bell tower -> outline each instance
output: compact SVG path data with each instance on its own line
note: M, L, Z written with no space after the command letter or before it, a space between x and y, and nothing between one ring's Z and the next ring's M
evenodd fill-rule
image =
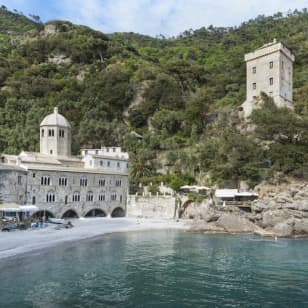
M40 153L48 155L57 156L71 156L71 127L69 123L65 117L58 113L58 109L56 106L53 113L49 115L44 118L40 125Z

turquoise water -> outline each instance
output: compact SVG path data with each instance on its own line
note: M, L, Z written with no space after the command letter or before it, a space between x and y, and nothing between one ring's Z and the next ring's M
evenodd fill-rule
M264 307L308 307L308 239L295 240L281 239L277 241L249 236L209 236L198 234L191 234L179 231L148 231L146 232L107 235L97 240L79 242L69 246L55 248L39 254L24 256L13 260L0 262L0 307L92 307Z

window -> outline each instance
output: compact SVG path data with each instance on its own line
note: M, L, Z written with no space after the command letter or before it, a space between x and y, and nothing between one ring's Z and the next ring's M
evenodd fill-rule
M117 186L121 186L121 179L120 181L119 179L115 181L115 185Z
M92 166L92 160L89 161L90 166Z
M46 198L46 202L49 203L55 202L55 195L53 191L51 191L47 193Z
M41 137L44 137L44 129L42 129L41 132Z
M115 192L114 192L112 193L111 194L111 199L110 197L111 201L116 201L117 196Z
M273 77L269 78L269 84L272 85L273 85Z
M32 175L34 179L36 176L36 174L34 173Z
M127 162L126 166L128 170L129 167L129 164Z
M86 196L86 201L89 202L93 202L93 192L89 191Z
M50 176L42 176L41 179L41 185L46 186L47 186L51 185L51 181Z
M59 131L59 137L64 138L64 131L65 130L61 129Z
M283 60L281 64L282 68L283 70L284 68L284 62Z
M100 160L100 165L102 168L103 164L103 160Z
M117 162L117 167L120 168L120 162Z
M98 199L99 197L99 201L105 201L105 194L106 193L102 192L100 193Z
M95 154L98 155L98 150L95 150Z
M253 67L252 69L252 73L255 74L256 74L256 67Z
M117 149L113 148L113 152L116 152L116 150Z
M53 154L53 150L50 150L50 154Z
M110 161L107 162L107 167L110 167Z
M68 202L68 196L66 194L65 199L65 204L69 203Z
M257 89L256 88L256 83L253 83L252 86L253 90Z
M36 203L36 197L34 195L32 198L32 205L35 205Z
M49 137L53 137L54 135L54 129L49 129L48 131L48 135Z
M98 184L99 182L99 186L105 186L105 179L101 179L103 178L99 179Z
M67 186L67 178L65 176L61 176L59 179L59 186Z
M269 68L272 69L273 67L273 61L270 61L269 64Z
M122 203L122 195L120 195L120 203Z
M80 193L78 192L74 192L73 195L73 199L72 197L73 202L79 202L80 200Z
M18 185L21 185L22 183L22 177L20 176L18 176Z
M87 186L87 178L86 177L82 177L80 180L80 186Z

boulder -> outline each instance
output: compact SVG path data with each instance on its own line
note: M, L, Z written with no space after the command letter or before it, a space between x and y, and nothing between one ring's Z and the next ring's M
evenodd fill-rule
M233 214L223 213L219 218L216 223L217 226L223 228L226 232L235 233L250 233L255 231L257 227L256 226L256 225L251 222L247 219L238 215Z
M293 225L294 231L294 235L308 236L308 219L296 219L294 222L294 227Z
M272 228L274 229L271 230L274 235L280 237L289 237L293 236L293 232L294 230L293 225L293 221L292 219L284 222L279 223Z

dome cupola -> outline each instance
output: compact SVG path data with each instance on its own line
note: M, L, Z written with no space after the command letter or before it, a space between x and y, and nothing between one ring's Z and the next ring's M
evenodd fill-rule
M71 127L69 123L65 117L58 113L58 109L56 106L53 113L49 115L44 118L40 125L40 153L49 155L58 156L71 156Z

